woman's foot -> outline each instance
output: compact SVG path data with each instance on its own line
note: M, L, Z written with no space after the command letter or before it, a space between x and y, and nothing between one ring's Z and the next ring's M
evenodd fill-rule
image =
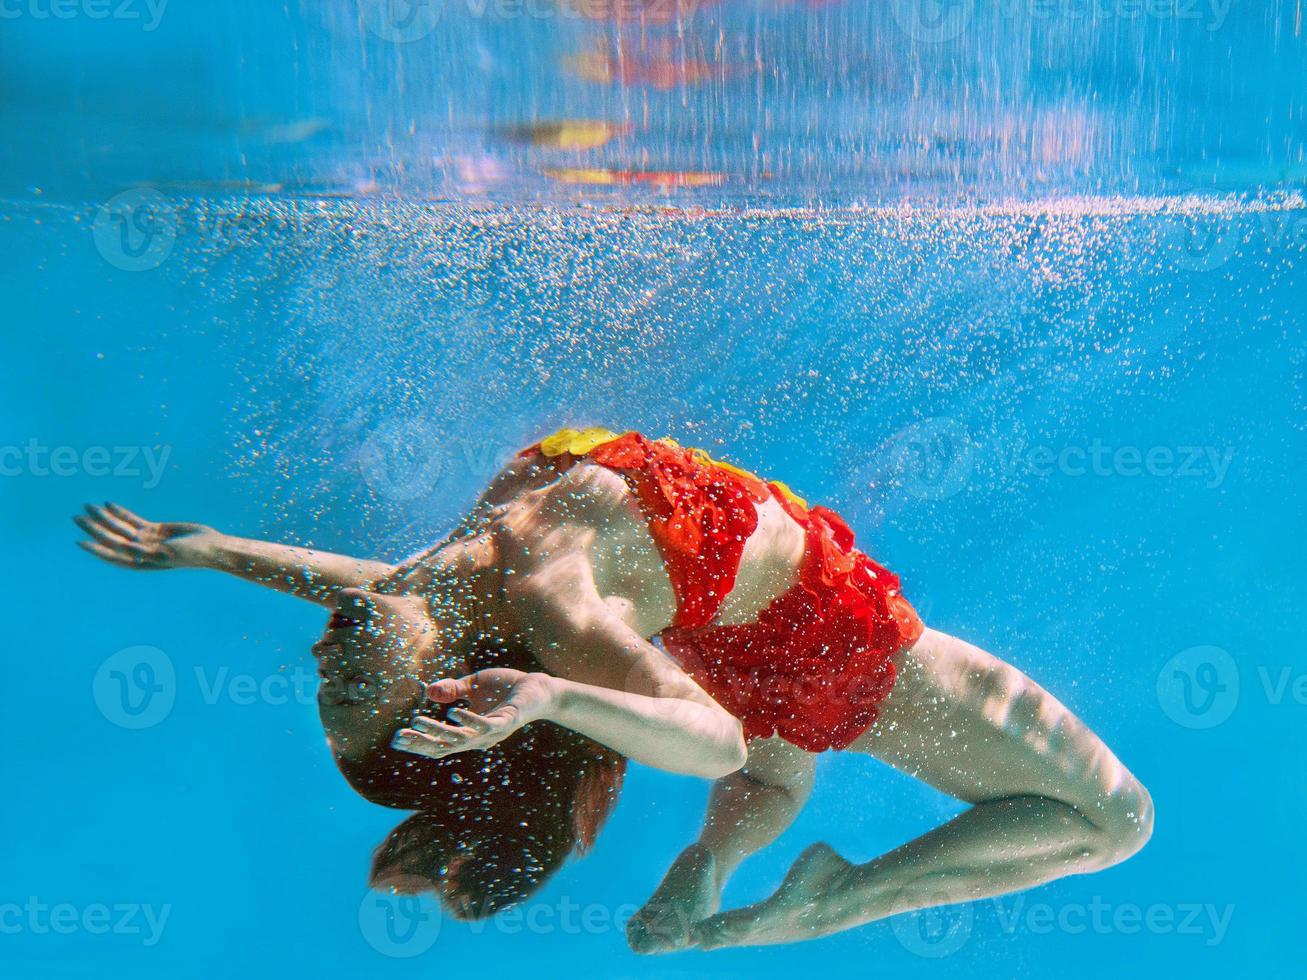
M788 943L816 937L837 930L829 910L830 900L842 878L853 866L823 842L811 846L802 853L775 894L761 903L721 914L697 924L693 931L693 941L699 948L707 950L730 946Z
M628 943L635 952L643 954L672 952L689 947L692 926L716 912L720 897L716 880L715 858L705 846L696 843L683 851L670 868L659 887L643 908L632 917L627 926Z

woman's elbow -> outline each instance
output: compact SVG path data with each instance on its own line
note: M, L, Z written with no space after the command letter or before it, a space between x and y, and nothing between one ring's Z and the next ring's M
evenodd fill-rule
M717 779L723 778L743 768L747 762L748 750L741 723L732 716L727 716L729 720L726 736L722 741L721 749L714 754L711 771L704 773L708 778Z

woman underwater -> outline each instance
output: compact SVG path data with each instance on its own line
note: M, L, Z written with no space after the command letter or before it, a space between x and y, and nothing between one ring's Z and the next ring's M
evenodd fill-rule
M965 642L925 627L900 592L897 578L853 547L853 534L838 516L770 483L667 440L591 429L564 430L523 452L494 479L476 509L444 543L398 566L234 538L196 524L152 524L119 507L87 508L82 547L107 561L135 569L212 567L333 608L326 634L314 648L322 680L319 711L336 761L354 788L373 802L420 812L398 828L374 855L372 884L410 893L434 889L453 913L477 919L526 898L573 853L589 847L616 798L625 760L716 780L701 836L677 858L654 895L628 925L628 940L638 953L790 942L829 934L914 909L995 896L1114 865L1137 852L1152 834L1153 810L1149 794L1095 734L1050 694L1012 666ZM742 860L776 840L803 808L812 786L816 754L828 749L869 754L972 806L949 822L865 864L853 865L822 843L805 850L770 899L719 914L721 889Z

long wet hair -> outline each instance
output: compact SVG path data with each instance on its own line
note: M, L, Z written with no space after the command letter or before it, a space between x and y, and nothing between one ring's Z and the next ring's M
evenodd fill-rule
M431 759L383 748L359 760L337 755L337 765L351 786L367 800L391 808L419 811L395 828L374 852L370 877L371 887L406 894L434 891L449 914L468 920L483 919L529 898L573 855L583 855L591 848L618 798L625 771L625 758L583 736L549 722L536 722L491 749ZM539 665L524 648L479 647L471 671L494 665L540 671Z

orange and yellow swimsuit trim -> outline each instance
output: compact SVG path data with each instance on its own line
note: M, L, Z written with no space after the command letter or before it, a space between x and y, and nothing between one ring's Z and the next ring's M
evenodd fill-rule
M621 436L607 428L591 427L584 429L561 429L539 443L539 449L546 456L551 458L569 454L578 457L583 457L599 446L618 440ZM726 471L752 481L763 482L754 474L728 463L713 459L706 451L692 447L689 452L700 462ZM770 481L769 485L774 487L793 504L805 509L808 503L780 481ZM654 441L676 449L683 448L675 441L667 436Z

